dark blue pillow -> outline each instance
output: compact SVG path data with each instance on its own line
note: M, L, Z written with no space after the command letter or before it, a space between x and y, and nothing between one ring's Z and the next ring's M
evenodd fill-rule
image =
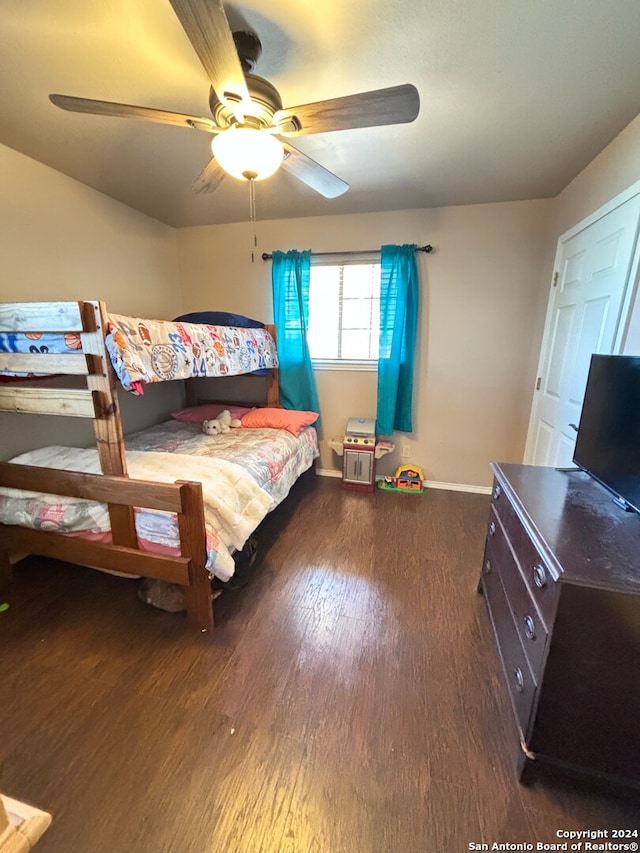
M188 313L175 318L173 322L184 322L211 325L234 326L246 328L264 328L264 323L238 314L228 312L216 311L202 311Z

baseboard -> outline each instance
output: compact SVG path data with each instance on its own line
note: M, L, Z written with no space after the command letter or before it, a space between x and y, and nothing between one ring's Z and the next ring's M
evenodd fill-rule
M424 481L425 488L430 489L437 489L490 495L492 491L492 486L478 486L466 484L453 483L433 481ZM316 469L316 476L324 477L341 478L343 473L339 470L333 469ZM376 479L382 479L379 475Z
M316 468L316 476L325 477L342 478L342 473L340 470L332 469L322 469Z
M492 492L492 486L478 486L465 484L430 481L424 481L425 488L432 489L437 489L463 492L490 495Z

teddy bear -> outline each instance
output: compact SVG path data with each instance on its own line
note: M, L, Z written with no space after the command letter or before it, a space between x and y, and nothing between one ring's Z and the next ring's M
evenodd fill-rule
M223 434L229 431L233 428L237 428L241 426L241 421L236 418L232 418L229 410L223 410L217 418L209 420L205 420L202 425L202 430L205 435L212 435Z

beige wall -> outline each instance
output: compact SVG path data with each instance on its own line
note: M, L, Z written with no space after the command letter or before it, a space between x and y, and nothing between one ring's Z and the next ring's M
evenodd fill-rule
M490 484L489 461L496 459L518 461L522 458L528 413L527 374L532 313L537 305L540 261L546 242L550 204L547 200L449 208L259 222L257 228L259 245L255 263L250 260L250 229L247 223L182 229L178 232L179 268L185 310L201 310L209 307L240 312L266 320L272 319L271 266L258 257L262 251L293 248L332 251L375 248L384 243L431 243L435 249L432 255L419 254L422 300L420 309L413 434L396 435L397 451L380 462L379 473L389 473L399 464L399 446L410 445L412 462L422 467L429 481L480 486ZM376 416L376 374L320 371L317 376L323 423L321 434L321 468L339 470L339 462L325 441L343 434L348 416Z
M550 234L541 266L539 297L534 317L529 368L529 375L535 377L543 333L557 244L559 237L640 179L640 116L638 116L555 198L551 209ZM628 348L640 353L640 299L636 296L629 321ZM529 397L533 396L533 384L531 384Z
M174 230L4 146L0 146L0 256L2 260L0 301L19 301L97 299L105 300L109 309L117 313L148 316L152 312L162 317L174 316L181 311L177 271L176 234ZM2 414L0 418L1 454L3 459L40 444L92 443L92 426L76 419L38 418L28 415ZM153 388L144 401L121 394L126 429L134 429L158 419L164 411L180 401L179 389L169 382L160 389Z
M553 210L553 224L556 242L558 237L640 179L640 116L638 116L556 197Z

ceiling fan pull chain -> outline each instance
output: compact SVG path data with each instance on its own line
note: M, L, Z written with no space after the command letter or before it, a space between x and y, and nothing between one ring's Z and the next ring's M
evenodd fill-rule
M251 239L251 260L252 264L255 263L255 248L257 247L256 224L256 210L255 187L255 178L248 178L250 206L250 217Z

